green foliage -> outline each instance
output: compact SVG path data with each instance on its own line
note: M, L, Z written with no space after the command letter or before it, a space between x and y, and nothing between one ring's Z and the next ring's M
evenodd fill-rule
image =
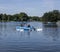
M41 17L35 16L31 16L33 17L29 16L29 19L32 21L41 21Z
M0 21L2 21L3 14L0 14Z
M60 11L58 10L54 10L49 12L43 13L45 14L41 17L35 16L29 16L24 12L22 12L18 14L10 15L4 14L0 14L0 21L38 21L51 22L58 22L56 21L60 20Z
M60 17L60 12L57 10L53 10L53 11L46 13L44 13L43 18L42 18L44 22L49 22L47 21L52 22L58 22L56 21L60 18L59 15Z
M28 15L26 13L22 12L19 14L10 15L4 14L0 14L0 21L28 21L29 19Z
M18 15L20 20L23 21L27 21L28 19L28 15L26 13L22 12Z

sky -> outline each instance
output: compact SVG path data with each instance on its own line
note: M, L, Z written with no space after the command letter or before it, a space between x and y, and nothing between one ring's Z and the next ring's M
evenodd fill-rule
M46 12L48 12L54 10L60 10L60 0L0 0L0 13L13 14L20 13L21 12L25 12L27 15L32 16L41 16Z

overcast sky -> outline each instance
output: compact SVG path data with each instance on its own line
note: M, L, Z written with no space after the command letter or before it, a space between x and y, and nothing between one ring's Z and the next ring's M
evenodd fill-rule
M14 14L22 12L24 12L31 16L41 16L46 12L54 10L60 10L60 0L0 0L0 13Z

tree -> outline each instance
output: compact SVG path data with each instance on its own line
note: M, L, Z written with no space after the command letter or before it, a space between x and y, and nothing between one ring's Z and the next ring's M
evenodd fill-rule
M3 14L0 14L0 21L2 21Z
M13 21L19 21L19 14L14 14L13 17Z
M58 19L60 15L59 16L60 12L57 10L53 10L53 11L46 13L44 13L43 17L43 21L46 22L57 22Z
M40 18L38 16L34 16L30 18L34 21L40 21Z
M22 11L19 15L19 19L22 21L28 21L28 19L29 19L27 14L23 12Z
M3 20L6 21L8 20L8 18L7 14L3 14Z

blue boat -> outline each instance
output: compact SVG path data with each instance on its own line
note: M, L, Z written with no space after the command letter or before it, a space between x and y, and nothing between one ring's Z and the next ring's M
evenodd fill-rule
M33 29L30 27L24 27L18 26L17 25L16 30L21 31L31 31Z

